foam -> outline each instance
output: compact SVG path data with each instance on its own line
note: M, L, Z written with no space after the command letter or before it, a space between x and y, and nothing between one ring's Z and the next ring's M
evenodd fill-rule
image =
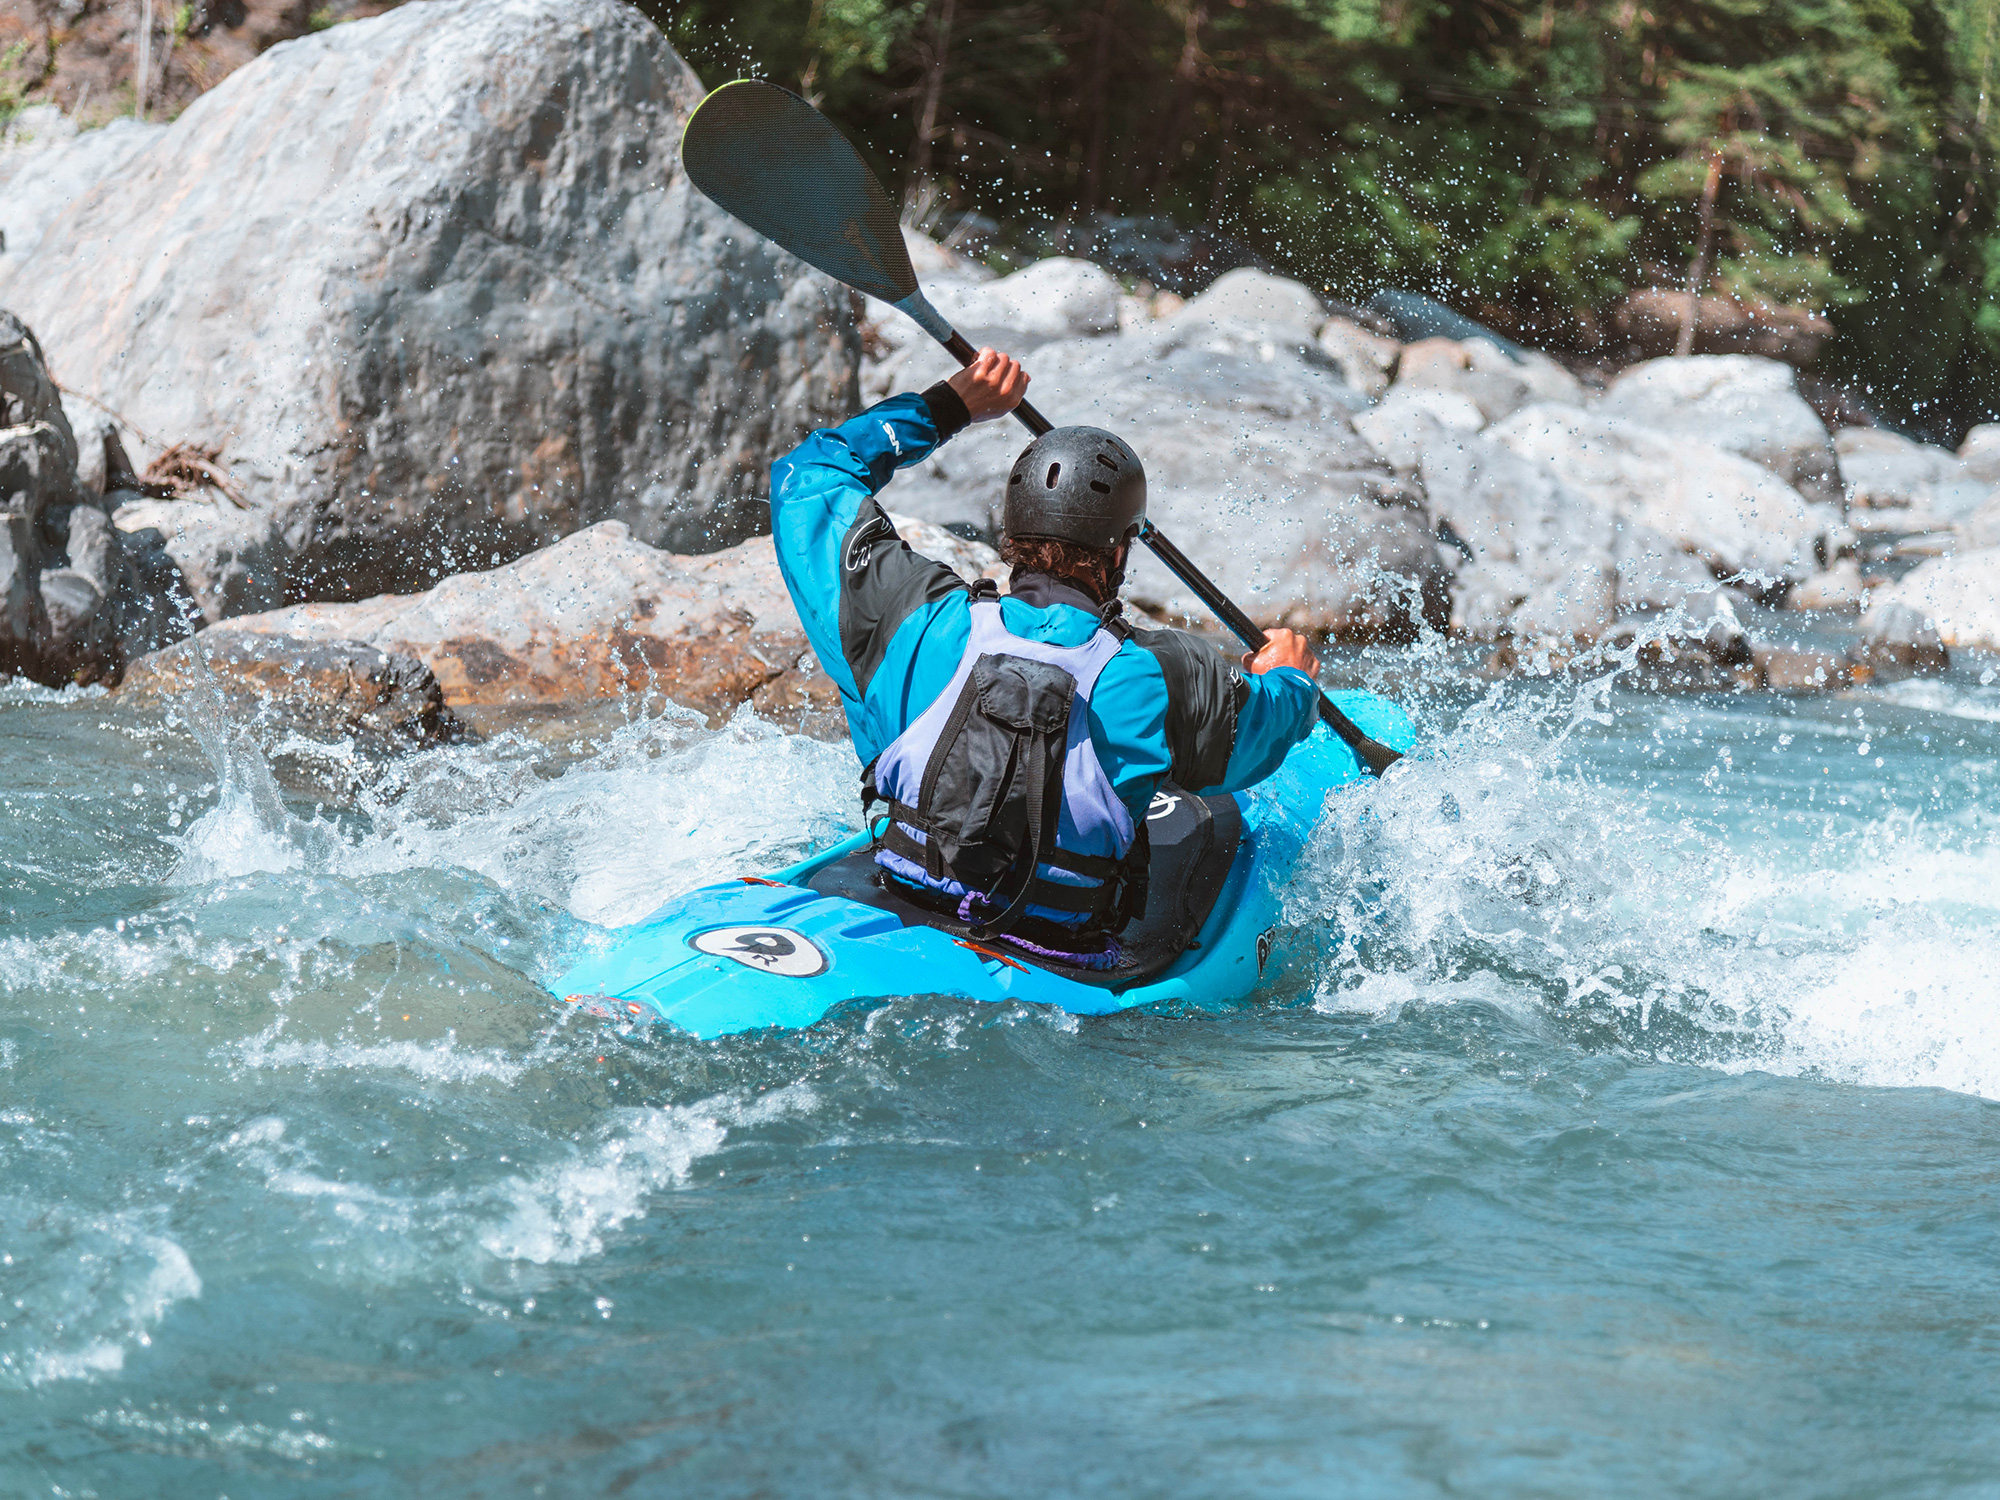
M1611 712L1600 684L1587 685L1571 701L1533 703L1497 691L1469 712L1432 755L1406 762L1366 799L1334 799L1287 894L1288 922L1328 934L1316 978L1315 1005L1393 1019L1410 1003L1476 998L1503 1008L1623 1013L1646 1032L1662 1008L1696 1029L1647 1045L1732 1071L1763 1070L1878 1086L1941 1087L2000 1099L2000 1040L1985 1023L2000 965L2000 859L1979 815L1930 817L1903 811L1872 820L1826 815L1812 839L1729 838L1661 815L1663 798L1637 799L1582 775L1568 742L1575 727ZM1740 783L1732 803L1751 826L1758 812Z
M728 1095L693 1105L617 1110L598 1141L572 1158L513 1181L505 1190L511 1203L507 1216L480 1238L483 1248L496 1258L537 1264L572 1263L602 1254L606 1236L645 1213L652 1194L686 1185L695 1162L720 1150L732 1127L739 1128L814 1109L817 1097L806 1084L794 1084L751 1099Z

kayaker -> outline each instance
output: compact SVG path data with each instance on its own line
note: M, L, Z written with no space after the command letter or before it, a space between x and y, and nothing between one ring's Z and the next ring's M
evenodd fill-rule
M1163 780L1199 794L1244 789L1272 773L1317 721L1316 658L1302 635L1278 629L1240 667L1204 641L1182 631L1137 629L1119 617L1117 595L1146 501L1143 467L1130 446L1099 428L1062 427L1038 437L1015 462L1005 493L1001 554L1012 570L1009 594L967 585L946 566L910 551L876 502L897 469L920 462L969 424L1005 417L1024 397L1030 378L1015 358L984 348L971 365L921 393L900 394L808 439L772 468L771 507L778 562L809 639L840 692L851 736L864 767L864 804L889 804L875 859L910 897L953 913L979 937L1002 937L1036 953L1095 969L1117 963L1116 933L1146 904L1146 815Z

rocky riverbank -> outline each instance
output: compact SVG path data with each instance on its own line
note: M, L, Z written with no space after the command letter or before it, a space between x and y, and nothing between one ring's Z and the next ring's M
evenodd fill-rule
M769 461L815 427L949 372L950 359L890 309L866 306L715 211L678 172L677 132L700 87L648 21L612 0L502 0L455 24L475 0L427 0L272 48L165 125L76 132L50 110L20 117L0 161L0 490L7 530L0 668L49 683L123 680L132 695L173 693L196 671L310 731L385 745L432 742L484 714L637 694L724 716L746 702L787 724L827 727L834 704L778 580L758 496ZM2000 649L2000 427L1978 428L1956 454L1876 428L1826 428L1785 363L1751 354L1653 358L1604 380L1390 293L1371 309L1327 306L1309 287L1252 269L1229 271L1192 299L1149 293L1082 259L1052 258L1005 275L911 236L932 299L969 337L1026 355L1036 403L1056 419L1115 428L1146 458L1156 520L1257 617L1356 643L1409 641L1428 627L1485 645L1491 671L1546 671L1624 651L1650 687L1814 691L1942 666L1949 648ZM999 573L989 541L1019 432L1002 422L974 429L899 479L891 495L912 543L970 573ZM1846 652L1803 652L1744 631L1751 604L1783 604L1860 620ZM1200 605L1142 554L1130 580L1134 603L1170 618L1201 619Z

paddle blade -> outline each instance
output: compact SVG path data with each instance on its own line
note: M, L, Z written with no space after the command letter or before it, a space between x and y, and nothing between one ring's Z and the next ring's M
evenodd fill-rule
M852 146L821 113L799 96L766 81L745 79L726 84L709 94L690 116L682 139L682 161L692 183L721 207L808 264L866 294L893 304L918 291L895 208L880 184Z

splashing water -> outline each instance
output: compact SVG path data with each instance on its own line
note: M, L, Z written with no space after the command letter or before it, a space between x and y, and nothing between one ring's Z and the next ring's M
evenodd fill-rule
M1252 1006L1085 1020L903 997L803 1032L701 1043L586 1024L541 989L580 949L686 888L783 864L854 826L855 758L743 714L714 731L676 710L561 749L506 735L382 768L346 803L295 799L252 742L186 704L166 723L90 693L0 694L8 926L0 935L0 1277L0 1491L280 1495L421 1487L425 1493L1323 1493L1330 1471L1354 1494L1728 1491L1979 1492L2000 1442L1982 1398L2000 1364L1988 1335L2000 1048L1984 1018L1994 990L2000 691L1977 672L1820 700L1637 697L1610 656L1597 674L1489 686L1431 638L1374 668L1418 713L1431 752L1327 809L1287 900L1286 976Z

